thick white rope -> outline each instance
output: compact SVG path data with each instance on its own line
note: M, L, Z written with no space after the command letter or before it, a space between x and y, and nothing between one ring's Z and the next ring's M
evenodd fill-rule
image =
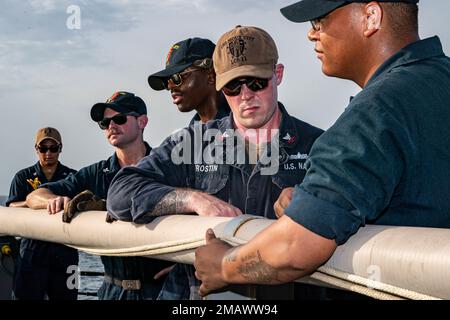
M70 225L61 223L61 216L50 216L45 212L34 211L29 209L9 208L0 208L0 233L68 244L80 250L97 255L124 256L143 256L185 263L193 263L193 250L206 243L203 236L206 228L213 227L220 238L234 246L244 244L260 231L270 225L271 221L258 219L252 216L241 216L236 219L199 217L171 216L159 219L148 225L136 225L120 222L110 225L104 224L104 215L98 212L87 212L74 220ZM326 265L318 269L309 279L370 296L379 299L436 299L449 296L450 286L445 280L439 281L447 272L450 261L449 250L449 230L438 229L376 226L369 226L350 239L347 244L338 248L338 255L334 255ZM382 265L389 270L402 263L413 263L407 270L412 277L425 273L429 282L419 281L420 285L415 287L413 278L409 279L395 273L388 273L391 284L396 282L397 286L374 281L365 277L363 272L369 263L376 265ZM189 232L181 232L185 238L178 236L176 230L183 230L188 222L198 226L200 235L190 239ZM423 285L425 292L433 292L432 296L418 292ZM156 244L127 247L135 243L150 243ZM147 233L157 227L161 228L161 233ZM415 239L411 247L405 239ZM404 247L389 246L391 243L404 245ZM120 240L120 234L126 235L126 239ZM402 288L409 283L413 284L407 289ZM355 258L358 264L351 264ZM416 246L422 250L415 251ZM308 278L302 278L303 283ZM348 273L339 270L346 270Z
M377 299L384 299L383 296L389 297L400 297L404 299L421 300L441 300L441 299L394 286L380 282L358 276L327 267L320 267L314 274L310 275L311 278L323 281L329 284L338 286L338 287L373 297ZM342 283L342 286L333 282Z

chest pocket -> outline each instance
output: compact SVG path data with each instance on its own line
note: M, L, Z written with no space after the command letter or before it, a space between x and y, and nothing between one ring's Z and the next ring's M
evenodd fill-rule
M272 181L278 188L283 189L289 187L293 187L298 184L302 182L306 173L305 161L300 160L290 160L285 163L280 165L279 171L274 175L272 177Z
M198 165L193 165L194 183L194 188L205 192L209 194L216 194L225 187L228 181L229 177L229 166L225 165L210 165L200 164Z

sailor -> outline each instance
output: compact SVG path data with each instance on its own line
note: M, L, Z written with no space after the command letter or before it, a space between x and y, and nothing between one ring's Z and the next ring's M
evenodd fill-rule
M77 289L68 287L66 283L69 275L67 271L69 267L78 265L78 251L61 244L22 238L20 245L20 255L17 263L13 288L13 298L19 300L77 300ZM34 146L39 160L35 165L19 171L12 180L9 196L5 206L14 207L24 207L27 195L44 183L57 181L65 178L76 171L63 165L59 161L59 157L62 151L62 141L60 133L54 128L46 127L38 130Z
M289 115L283 105L278 102L277 86L282 83L284 66L278 63L278 52L274 41L268 33L259 28L238 26L222 37L215 48L213 61L216 74L216 89L223 92L232 112L229 116L222 119L194 125L170 137L136 166L122 169L114 179L108 194L108 210L115 218L138 223L147 223L162 215L194 213L205 216L236 216L243 213L275 218L273 205L283 189L301 182L305 171L300 164L304 162L314 141L323 131ZM295 172L286 169L285 164L295 163Z
M418 0L386 1L350 1L304 0L282 9L283 16L295 22L311 21L312 27L308 33L309 40L313 42L324 73L329 76L352 80L363 89L350 103L336 123L319 138L312 149L307 164L308 170L303 183L282 193L276 205L279 219L247 244L233 249L217 239L211 231L207 233L207 245L197 249L195 265L198 278L203 282L199 292L203 295L232 283L250 283L275 284L292 281L312 272L330 258L337 246L344 243L365 224L372 224L450 228L450 203L449 199L450 181L450 59L444 53L438 36L420 40L418 33Z
M230 109L223 95L215 90L215 74L212 61L212 57L215 46L211 40L196 37L186 39L175 44L171 47L167 55L166 64L165 69L153 74L148 77L148 82L151 88L158 91L165 89L170 91L174 104L177 105L179 111L183 113L190 112L194 110L197 112L192 119L190 125L198 121L203 123L215 119L220 119L229 115Z
M45 184L27 197L27 203L30 208L37 209L47 208L52 215L66 207L63 217L64 222L70 223L75 211L90 210L105 210L105 199L111 182L116 173L124 166L134 165L146 155L150 153L151 148L143 139L143 132L148 122L146 105L142 99L132 93L121 91L115 93L104 103L97 103L91 109L91 117L99 126L115 150L114 154L109 158L81 169L76 173L59 182ZM102 261L105 271L104 281L98 293L99 300L129 300L152 299L157 297L164 279L155 280L154 275L170 265L166 262L140 257L112 257L102 256Z
M215 89L215 74L212 59L215 45L211 40L195 37L178 42L171 47L167 55L166 66L163 70L148 76L148 82L151 88L158 91L165 89L170 91L174 104L178 106L179 111L184 113L193 111L197 112L191 120L190 125L200 122L205 123L211 120L220 119L229 115L230 109L224 95ZM190 265L178 264L166 279L158 299L162 300L191 299L199 298L196 278Z

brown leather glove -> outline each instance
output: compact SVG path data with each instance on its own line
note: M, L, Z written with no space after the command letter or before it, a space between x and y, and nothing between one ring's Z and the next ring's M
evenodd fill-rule
M67 206L64 209L63 218L63 222L70 223L74 216L78 212L95 210L98 211L106 211L106 201L96 196L91 192L91 191L87 190L82 192L75 196L72 200L68 202Z

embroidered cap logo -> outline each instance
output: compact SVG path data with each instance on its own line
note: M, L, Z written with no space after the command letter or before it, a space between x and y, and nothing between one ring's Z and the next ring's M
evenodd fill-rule
M106 102L106 103L110 103L115 102L115 99L116 101L118 97L122 95L125 95L125 93L121 92L117 92L113 94Z
M166 62L166 66L169 66L171 57L172 57L174 51L179 49L181 47L178 45L174 45L169 51L167 55Z
M232 56L231 63L234 64L243 62L247 61L246 53L247 49L247 43L243 38L239 36L240 37L234 37L228 40L228 51L231 56Z

